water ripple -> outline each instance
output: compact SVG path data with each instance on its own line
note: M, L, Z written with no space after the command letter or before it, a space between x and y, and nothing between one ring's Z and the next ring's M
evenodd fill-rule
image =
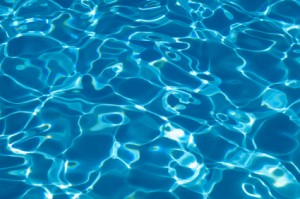
M48 0L6 0L0 3L0 184L0 198L55 198L117 199L184 198L267 198L293 199L300 198L300 163L299 159L300 105L300 61L299 2L292 0L259 1L199 0L148 0L136 1L114 0L78 0L70 1Z

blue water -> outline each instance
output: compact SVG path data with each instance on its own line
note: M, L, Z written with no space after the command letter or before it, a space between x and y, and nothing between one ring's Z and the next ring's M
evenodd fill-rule
M7 199L225 199L300 199L300 5L299 0L103 0L1 0L0 8L0 199Z

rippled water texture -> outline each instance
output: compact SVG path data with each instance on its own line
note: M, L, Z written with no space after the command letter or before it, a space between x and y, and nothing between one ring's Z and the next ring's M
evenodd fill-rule
M1 0L0 8L0 199L77 199L277 199L300 199L300 2L295 0L105 0Z

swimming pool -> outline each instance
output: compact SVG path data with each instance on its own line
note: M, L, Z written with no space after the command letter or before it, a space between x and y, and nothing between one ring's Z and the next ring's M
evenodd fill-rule
M57 199L71 198L76 199L250 199L293 199L300 198L300 149L299 144L300 128L300 2L295 0L188 0L3 0L0 4L0 134L0 198Z

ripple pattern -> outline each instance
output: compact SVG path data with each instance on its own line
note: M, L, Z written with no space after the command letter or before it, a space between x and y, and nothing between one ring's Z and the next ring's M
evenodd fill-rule
M300 199L300 2L296 0L234 0L49 0L2 0L0 4L0 185L0 199L68 199L186 199Z

